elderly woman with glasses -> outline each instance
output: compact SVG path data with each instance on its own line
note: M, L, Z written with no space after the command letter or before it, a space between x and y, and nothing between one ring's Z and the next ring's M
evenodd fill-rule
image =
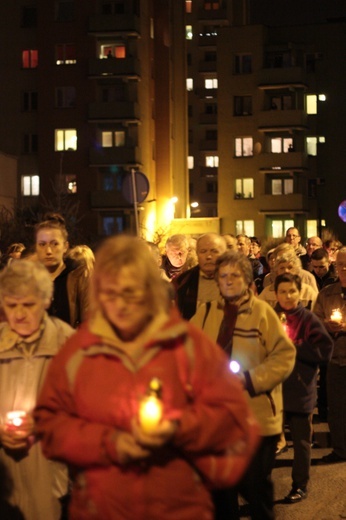
M96 253L96 262L91 282L90 317L69 341L51 366L36 409L37 427L46 456L68 463L74 476L69 514L71 519L127 520L213 519L213 507L208 490L190 459L195 454L208 454L221 451L249 433L249 412L240 385L230 373L224 353L200 331L180 318L175 309L171 313L168 292L147 244L142 240L127 236L118 236L105 240ZM193 399L187 394L187 372L191 373L191 388Z
M46 310L50 305L53 289L53 284L45 267L38 263L25 260L15 260L0 273L0 302L6 321L0 324L0 465L4 467L12 486L9 495L9 507L15 508L18 515L12 518L25 518L25 520L59 520L61 516L61 500L67 492L67 469L60 464L47 461L36 438L32 413L49 364L67 338L73 333L73 329L63 321L48 316Z

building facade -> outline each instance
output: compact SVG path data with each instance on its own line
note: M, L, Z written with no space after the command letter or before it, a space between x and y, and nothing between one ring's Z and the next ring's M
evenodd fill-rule
M149 240L159 226L166 227L174 216L185 217L188 205L186 104L185 71L184 5L168 0L92 0L85 2L78 0L6 0L1 7L0 36L0 70L6 79L0 92L0 102L3 116L0 122L0 151L18 157L19 197L22 206L50 205L63 213L66 206L77 205L81 234L86 240L124 231L137 232ZM138 189L133 198L133 178ZM171 199L178 193L179 201L174 204Z
M338 216L338 206L346 197L346 187L344 169L346 157L343 132L346 110L344 95L346 84L343 62L346 45L345 21L339 21L317 25L278 27L252 26L227 28L220 30L218 38L218 144L219 166L218 213L222 231L267 237L282 237L289 226L297 226L304 238L320 234L327 229L345 239L345 225Z

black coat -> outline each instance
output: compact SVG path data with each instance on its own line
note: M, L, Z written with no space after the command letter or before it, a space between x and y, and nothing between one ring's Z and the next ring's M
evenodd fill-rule
M286 327L288 335L295 345L297 353L295 365L291 374L283 384L283 391L284 411L299 413L311 413L316 405L317 395L317 380L318 366L322 364L326 364L331 358L333 347L333 341L319 318L299 303L297 307L291 311L286 311L277 304L275 309L278 314L284 312L287 319Z

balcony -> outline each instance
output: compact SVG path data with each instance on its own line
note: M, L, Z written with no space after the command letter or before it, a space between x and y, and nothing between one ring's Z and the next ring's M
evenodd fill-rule
M134 123L138 124L140 119L139 114L139 107L137 103L125 101L117 101L119 102L99 103L93 103L88 106L88 121L97 123L102 122L111 122Z
M218 147L217 146L217 140L201 140L199 144L199 150L204 151L217 151Z
M125 77L129 79L139 79L140 75L140 64L138 59L132 57L128 57L123 59L112 58L112 59L104 58L106 59L91 58L89 61L88 74L90 78L98 78L102 79L107 78Z
M258 117L258 130L263 132L280 131L303 131L307 129L307 114L302 110L268 110L259 112Z
M208 10L203 8L199 8L198 13L198 19L201 20L215 21L218 20L224 20L228 19L227 16L227 12L226 8L214 9L210 9Z
M198 67L198 71L201 73L216 73L217 69L217 65L216 61L211 61L201 60L199 63Z
M201 177L212 178L212 177L214 178L218 176L218 167L209 167L204 166L200 167L200 175Z
M303 170L307 169L307 155L302 152L292 152L288 153L262 153L257 156L258 166L260 170L271 171L277 173L281 170L279 169L296 171Z
M97 149L93 148L89 150L89 166L108 166L112 165L125 166L140 166L140 152L138 147L113 147L111 148L101 148Z
M128 14L106 15L101 14L97 15L89 16L88 30L89 34L92 34L96 36L108 36L112 37L117 36L132 36L139 37L140 33L140 22L138 17L132 14Z
M212 99L217 98L217 93L218 89L217 88L211 89L200 87L195 90L195 92L198 96L201 99L205 98L206 99Z
M217 35L215 34L212 34L208 35L199 35L198 38L198 45L201 46L205 46L216 47L217 41Z
M131 205L126 201L121 192L114 191L96 190L98 191L91 192L90 195L91 209L106 209L125 208L129 208Z
M258 88L265 90L266 89L288 88L292 87L299 88L307 88L306 74L303 68L299 67L291 67L287 68L270 68L262 69L258 74Z
M217 125L217 114L215 113L210 114L202 113L204 114L200 114L198 120L199 120L199 124L208 125Z
M266 194L258 197L258 203L261 212L277 212L281 211L286 212L306 212L309 208L308 197L302 194L294 194L276 195Z

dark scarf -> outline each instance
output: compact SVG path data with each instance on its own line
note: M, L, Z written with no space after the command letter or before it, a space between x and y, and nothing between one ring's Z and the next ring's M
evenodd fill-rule
M220 327L217 339L217 342L230 356L232 352L232 346L233 334L238 313L239 308L238 305L226 301L224 308L224 316L222 321Z

